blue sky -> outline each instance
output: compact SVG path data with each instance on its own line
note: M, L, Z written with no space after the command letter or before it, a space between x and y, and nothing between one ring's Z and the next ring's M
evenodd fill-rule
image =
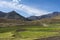
M24 4L35 7L39 9L41 9L49 11L60 11L60 0L23 0L23 4Z
M20 14L26 17L33 15L38 16L44 15L49 13L57 11L60 12L60 0L0 0L0 11L9 12L13 10L14 10Z

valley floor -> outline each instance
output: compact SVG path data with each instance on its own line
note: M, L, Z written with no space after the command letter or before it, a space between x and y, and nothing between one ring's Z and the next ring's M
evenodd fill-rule
M56 40L59 40L60 40L60 24L49 24L49 26L48 27L38 26L20 26L8 27L0 27L0 40L50 40L51 39L52 40L53 39L54 40L56 39L54 38L58 38ZM49 39L47 38L51 38Z

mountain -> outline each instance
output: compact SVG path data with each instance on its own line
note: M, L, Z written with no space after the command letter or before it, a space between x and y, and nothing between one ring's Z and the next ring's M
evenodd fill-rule
M26 18L14 11L13 11L6 13L0 11L0 19L11 19L22 20L28 20Z
M0 12L0 18L2 18L6 16L6 13L5 13L1 11Z
M60 17L60 12L55 12L48 14L40 16L33 16L26 18L14 11L12 11L7 13L0 11L0 19L11 19L22 20L26 21L37 20L48 18L54 18L55 16L55 19L57 15L60 19L59 15Z
M33 20L38 20L46 18L52 18L57 16L60 16L60 12L54 12L52 13L40 16L34 16L28 17L28 19ZM60 17L59 17L59 18L60 18Z

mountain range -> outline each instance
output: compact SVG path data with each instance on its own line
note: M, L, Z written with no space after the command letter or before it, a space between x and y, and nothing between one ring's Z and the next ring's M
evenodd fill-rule
M60 19L60 12L53 12L54 13L46 14L46 15L42 15L42 16L31 16L27 18L31 20L41 20L41 19L45 19L45 18L52 18L53 19L54 17L56 18L56 16L59 16ZM58 17L57 18L58 18Z
M7 13L0 11L0 27L2 23L2 26L5 25L3 26L8 25L6 26L14 25L12 26L19 25L43 25L45 23L57 23L55 22L59 23L60 21L60 12L55 12L48 14L40 16L31 16L26 18L18 13L14 11L9 12Z
M47 18L52 18L52 19L57 16L60 18L60 12L55 12L48 14L40 16L31 16L26 18L23 16L14 11L9 12L7 13L0 11L0 19L11 19L22 20L26 21L35 20L39 20Z

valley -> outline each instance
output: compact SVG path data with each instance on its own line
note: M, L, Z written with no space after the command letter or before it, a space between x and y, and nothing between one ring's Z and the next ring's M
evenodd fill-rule
M9 14L1 12L0 15L0 40L44 40L44 37L46 39L52 37L56 37L55 36L60 38L59 35L60 37L60 18L59 20L60 15L55 15L54 17L52 16L51 15L53 14L50 15L51 17L50 17L46 15L41 16L41 19L37 19L31 20L33 19L26 18L20 15L14 11L11 12L7 13ZM53 13L56 14L57 14L57 13ZM2 14L1 15L1 13L2 13ZM58 13L58 14L59 14L60 13ZM45 17L45 18L44 19L44 17ZM48 18L47 19L47 17L48 17ZM57 39L58 39L58 38L57 37ZM49 40L50 39L48 39L48 40ZM51 38L51 40L52 40L52 39Z
M60 40L60 0L0 0L0 40Z
M18 26L8 27L0 27L0 40L34 40L44 38L56 36L60 36L60 26L59 28L60 25L52 24L51 23L48 27L40 26L24 26L26 25L22 26ZM55 26L54 27L54 25L55 25Z

